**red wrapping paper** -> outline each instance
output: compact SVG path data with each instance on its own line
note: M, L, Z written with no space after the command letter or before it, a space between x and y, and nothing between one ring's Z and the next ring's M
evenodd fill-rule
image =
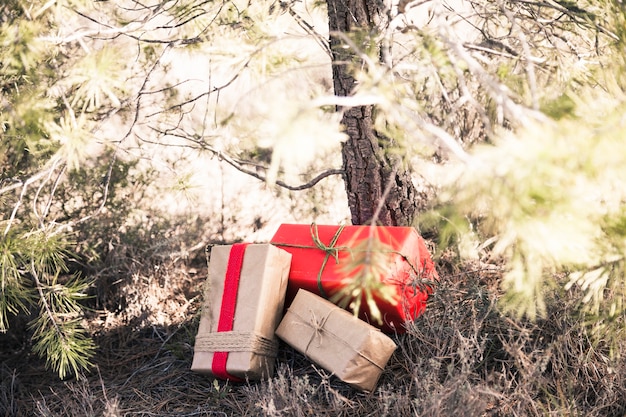
M337 293L348 283L357 270L352 271L347 267L354 259L355 254L364 247L364 240L373 238L378 240L371 248L385 248L384 258L386 274L379 276L378 280L391 290L394 300L388 300L374 293L373 297L382 315L383 322L379 323L374 320L366 303L362 301L358 317L388 333L402 333L406 331L404 323L415 319L424 311L428 297L432 290L432 282L439 279L434 264L422 238L414 228L373 226L353 226L282 224L271 240L271 243L290 253L292 258L287 291L286 305L289 306L298 289L303 289L332 300Z

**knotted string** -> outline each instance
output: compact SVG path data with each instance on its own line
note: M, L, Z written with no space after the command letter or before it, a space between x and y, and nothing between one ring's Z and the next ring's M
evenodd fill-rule
M319 249L325 252L325 256L317 275L317 285L320 293L323 297L328 298L327 294L323 287L322 278L322 274L330 257L334 259L337 265L339 262L339 251L347 251L351 252L352 249L346 246L338 247L335 246L345 226L341 225L335 233L328 245L324 244L320 239L317 224L313 222L310 226L310 231L312 240L315 246L307 245L300 245L288 243L272 242L273 245L304 249Z
M299 325L311 328L313 331L302 353L308 357L308 352L311 345L316 338L319 338L318 348L323 344L323 335L327 334L332 338L342 343L346 347L354 352L381 370L383 370L383 368L378 362L367 356L363 352L359 351L348 341L325 328L326 323L332 314L337 311L340 312L345 311L337 306L333 306L319 321L316 317L313 310L309 309L312 317L308 320L295 311L291 308L287 311L296 316L298 320L293 322L294 325Z
M339 248L335 247L335 245L339 237L345 226L343 225L340 226L332 238L328 246L323 243L319 237L319 231L316 223L312 223L310 227L311 235L312 239L315 244L317 248L325 252L328 256L332 256L338 264L338 256Z
M327 247L319 238L319 234L317 226L314 222L311 225L311 235L313 240L317 247L325 252L325 256L317 276L317 283L320 293L323 297L327 298L328 296L323 288L322 281L322 273L331 255L335 260L336 264L338 264L339 260L338 256L339 248L336 248L335 245L342 231L343 231L344 225L341 225L336 232Z
M273 245L304 249L318 249L325 252L325 256L317 275L317 285L319 292L325 299L329 297L323 287L322 274L331 255L337 264L339 263L339 251L346 251L352 254L360 250L346 246L335 246L345 226L341 225L335 233L328 245L324 244L319 237L319 233L317 225L314 221L310 226L311 238L315 246L309 245L301 245L288 243L272 242ZM400 251L393 249L376 249L377 252L393 254L401 257L410 267L417 277L421 276L421 271L408 256ZM370 250L365 248L365 251ZM423 265L425 270L426 265Z
M318 340L319 338L318 347L322 344L323 333L326 322L330 316L335 310L339 310L339 307L330 309L326 315L320 320L317 319L313 310L310 310L311 314L311 318L309 322L305 324L312 328L313 332L303 352L305 356L306 356L310 346L313 341L317 336Z

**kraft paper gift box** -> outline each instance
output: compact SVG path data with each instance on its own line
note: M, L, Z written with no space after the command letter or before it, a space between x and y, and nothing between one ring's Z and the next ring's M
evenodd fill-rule
M387 291L386 297L374 292L373 297L382 316L382 324L376 321L369 310L366 300L362 300L358 315L361 319L380 328L387 333L402 333L406 331L403 323L413 320L424 311L428 297L432 290L431 284L438 280L438 275L424 241L414 228L410 227L356 226L282 224L272 238L271 243L291 253L292 257L286 303L287 307L299 289L304 289L331 300L335 300L334 296L349 284L357 270L350 270L348 267L355 257L367 247L368 240L376 240L371 246L373 252L380 251L384 263L377 278Z
M275 330L282 316L291 257L289 253L269 244L237 244L230 246L214 246L211 250L204 300L194 351L191 370L231 381L257 380L273 376L278 342L275 336Z
M288 344L322 367L353 387L369 392L373 391L384 368L396 348L394 341L378 329L359 319L349 312L318 296L305 290L299 290L296 296L276 330L276 334Z

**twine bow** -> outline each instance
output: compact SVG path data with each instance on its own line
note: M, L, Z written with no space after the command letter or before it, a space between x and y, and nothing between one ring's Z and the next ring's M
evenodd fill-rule
M405 254L387 244L380 243L379 247L372 249L369 245L364 249L360 249L347 246L336 246L338 240L345 226L340 225L327 246L320 238L317 225L314 221L310 226L310 234L314 245L301 245L288 243L272 242L274 245L304 249L318 249L326 253L317 275L317 285L319 293L323 298L330 298L323 287L322 274L327 264L330 257L334 258L336 264L339 264L339 251L346 251L352 254L356 252L364 252L373 251L400 256L409 266L416 277L420 278L425 269L425 264L420 268Z
M338 307L331 308L321 319L317 318L313 309L309 309L311 315L310 320L307 321L306 319L296 312L290 309L290 312L296 316L299 320L294 322L294 324L299 325L305 326L314 329L302 353L306 356L309 350L309 348L315 339L318 339L318 347L322 345L323 341L323 335L325 331L324 327L331 314L336 311L340 311L342 310Z
M331 339L343 345L347 349L352 351L374 366L382 370L384 365L379 362L355 347L347 340L343 337L325 328L326 323L334 312L343 312L344 310L337 306L332 306L324 315L321 319L317 319L313 310L309 307L310 319L308 320L292 308L289 308L288 312L297 318L291 324L303 326L314 329L302 353L308 357L309 348L315 339L318 338L318 349L323 343L323 338L324 334L328 334Z
M324 289L322 284L322 274L330 257L334 259L337 264L339 263L339 250L351 251L351 248L343 246L339 247L335 246L345 226L343 225L339 226L328 245L327 245L320 239L317 225L314 221L310 226L311 238L315 246L307 245L300 245L288 243L272 242L274 245L279 246L289 247L303 249L318 249L325 252L325 256L317 275L317 285L319 292L324 298L328 298L328 295Z
M320 240L317 225L313 222L310 229L311 231L311 237L317 248L324 251L326 254L323 261L317 276L317 284L321 295L326 298L329 297L323 289L322 280L322 273L330 257L332 256L337 264L339 263L338 254L340 249L348 249L346 248L337 248L335 245L345 225L340 226L327 246Z

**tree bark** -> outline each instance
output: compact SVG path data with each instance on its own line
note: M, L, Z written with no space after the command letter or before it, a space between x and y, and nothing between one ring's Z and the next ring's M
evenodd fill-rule
M394 145L393 140L378 133L374 126L374 107L369 105L344 109L342 121L349 139L343 144L342 151L345 183L353 224L365 224L373 221L377 224L391 226L402 226L411 225L418 211L417 193L409 172L402 166L400 157L391 155L385 150ZM353 92L355 80L351 73L351 65L360 65L360 59L355 51L347 47L343 34L348 34L353 30L359 30L363 34L375 35L378 28L386 15L382 1L372 0L327 0L329 18L330 40L333 57L333 79L335 94L339 96L349 96ZM384 196L387 187L388 191L379 213L375 216L378 207Z

